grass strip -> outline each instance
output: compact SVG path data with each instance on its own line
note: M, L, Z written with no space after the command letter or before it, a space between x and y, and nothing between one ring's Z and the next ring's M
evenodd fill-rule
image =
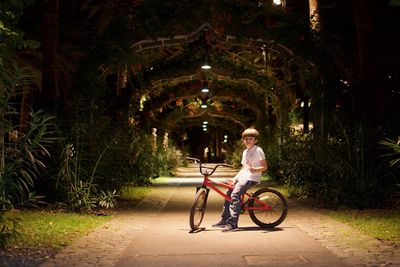
M170 177L166 176L163 176L159 177L155 179L154 179L152 183L155 184L161 184L168 183L168 181L172 178Z
M38 248L46 247L47 248L58 249L70 244L77 239L94 228L103 224L107 221L111 219L111 216L98 216L91 214L81 214L60 212L40 211L35 211L25 210L23 211L14 211L6 213L6 217L11 218L20 218L20 235L10 243L10 246L14 246Z
M381 240L392 242L396 244L400 244L400 210L385 210L353 210L331 211L328 212L328 215L333 218L347 224L365 234L375 238Z
M121 190L120 198L121 200L130 201L137 203L143 199L149 194L151 190L151 186L127 186ZM153 179L152 184L163 184L168 182L170 178L171 177L158 177L160 178Z
M147 196L150 191L151 191L151 187L143 186L133 186L129 187L126 187L121 190L121 194L120 198L124 200L130 200L128 201L138 202Z

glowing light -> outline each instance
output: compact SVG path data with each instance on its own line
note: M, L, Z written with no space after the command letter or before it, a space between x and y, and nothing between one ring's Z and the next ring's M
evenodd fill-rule
M207 107L207 105L206 104L203 104L202 103L201 108L206 109Z
M210 57L209 57L208 53L206 53L203 58L203 62L201 68L205 70L211 69L210 61Z
M290 129L291 128L297 131L301 131L299 132L303 131L303 127L304 125L300 123L301 124L294 124L290 125ZM313 128L313 124L311 121L309 124L309 130L312 130Z
M206 125L208 124L208 121L203 121L203 124Z
M281 5L282 3L282 1L280 0L273 0L273 3L276 5Z

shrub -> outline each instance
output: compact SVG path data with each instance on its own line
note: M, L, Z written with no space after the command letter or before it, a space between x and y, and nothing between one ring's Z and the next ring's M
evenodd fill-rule
M0 215L0 248L5 248L12 240L17 238L20 234L20 223L19 225L20 219L18 218L5 218L5 212L12 209L12 205L9 201L1 200L0 198L0 208L1 206Z
M390 159L390 165L394 167L400 167L400 136L399 136L397 141L387 138L379 142L387 152L384 154L381 155L384 157L386 157Z
M168 144L160 146L158 146L158 149L157 154L159 158L159 163L160 167L159 172L160 175L168 176L173 175L173 174L178 167L183 165L183 161L184 157L181 151L172 145L168 143Z
M14 204L23 202L30 194L40 170L47 167L42 158L51 156L46 147L54 141L54 128L53 117L46 116L42 111L30 113L31 120L28 124L26 132L19 132L15 131L16 135L10 142L3 142L0 146L2 153L3 164L2 164L0 189L2 193L2 200L9 200Z
M385 151L382 155L382 157L386 158L391 161L389 163L392 168L393 173L394 171L394 176L398 177L398 172L400 168L400 136L399 136L397 141L393 140L394 139L387 138L379 142L383 147ZM397 201L399 204L400 200L400 183L399 183L395 185L395 190L394 197L398 199Z
M243 144L242 140L238 140L231 148L229 148L226 154L226 162L231 165L237 168L241 167L241 164L243 151L245 148Z
M283 144L282 149L282 169L284 174L284 178L290 194L296 197L312 198L322 205L331 205L338 206L342 205L359 208L370 207L375 207L383 204L393 187L393 177L382 169L383 164L377 164L375 160L368 160L366 153L366 144L364 134L365 129L359 128L350 134L342 127L342 131L338 131L336 136L331 136L327 141L322 141L316 138L311 134L304 134L293 132L289 135Z

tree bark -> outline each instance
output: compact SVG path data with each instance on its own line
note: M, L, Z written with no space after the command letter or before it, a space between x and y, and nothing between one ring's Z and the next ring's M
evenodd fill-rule
M357 38L358 67L357 72L358 72L357 83L354 91L352 95L353 111L353 116L357 121L369 124L374 127L379 126L381 115L381 110L378 103L382 103L382 95L378 87L378 83L379 67L377 63L375 51L376 49L377 33L374 28L378 22L375 20L376 12L375 6L373 0L352 0L353 9Z
M312 30L319 31L320 29L320 23L318 7L318 0L309 0L309 10L310 22L310 26Z
M57 67L56 58L58 42L59 14L59 0L47 0L45 6L43 24L43 33L42 41L43 45L42 47L43 51L42 74L42 87L40 103L40 107L43 108L54 111L56 107L56 102L59 94L57 84Z
M308 133L309 131L309 99L306 95L303 99L304 106L303 107L303 131L304 133Z
M377 51L378 35L378 30L379 21L377 18L380 12L379 7L379 3L373 0L352 0L353 11L357 38L358 66L358 75L356 84L352 95L353 113L353 117L356 123L360 123L363 127L363 132L365 140L365 152L364 161L370 166L377 162L379 152L377 144L380 127L383 121L383 94L379 84L380 68Z

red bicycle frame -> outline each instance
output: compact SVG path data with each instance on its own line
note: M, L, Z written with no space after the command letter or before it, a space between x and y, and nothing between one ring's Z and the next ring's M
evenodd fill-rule
M215 186L220 186L229 189L233 189L234 187L228 184L211 180L212 179L209 179L208 175L204 175L203 185L203 189L208 187L212 189L220 195L225 199L230 202L232 201L231 197L227 195ZM257 198L253 198L255 202L259 204L257 207L248 207L247 205L243 205L242 209L245 210L272 210L272 207L270 206L266 203ZM242 203L247 203L252 196L252 195L246 192L246 193L241 196ZM245 195L247 198L247 202L243 201L245 200Z

